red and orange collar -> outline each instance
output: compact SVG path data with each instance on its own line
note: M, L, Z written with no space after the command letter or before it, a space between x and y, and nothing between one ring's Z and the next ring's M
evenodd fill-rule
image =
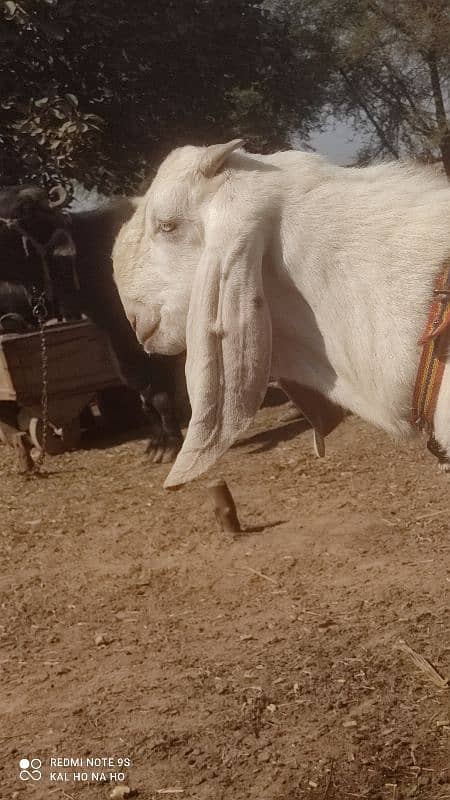
M433 430L433 421L437 400L448 355L448 346L450 323L450 258L446 261L443 269L436 279L433 300L425 329L418 343L423 347L414 390L411 419L413 425L432 434Z

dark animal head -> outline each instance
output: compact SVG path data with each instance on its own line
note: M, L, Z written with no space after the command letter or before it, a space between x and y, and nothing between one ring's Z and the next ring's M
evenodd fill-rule
M53 210L59 208L65 204L67 199L67 193L62 186L55 186L50 190L48 195L41 187L31 184L27 185L18 185L6 187L0 189L0 218L7 219L16 219L24 221L33 217L37 214L47 216Z
M30 291L34 288L39 292L45 292L48 301L51 305L58 293L58 285L70 286L73 290L77 289L75 266L75 247L67 225L66 218L58 208L65 202L67 196L63 189L58 187L51 192L49 197L42 188L32 185L4 187L0 192L0 280L22 285ZM52 312L58 314L57 309L53 307Z
M49 204L47 196L44 190L36 186L30 185L28 186L12 186L0 190L0 217L3 219L14 219L25 220L34 213L36 208L44 210L49 210Z

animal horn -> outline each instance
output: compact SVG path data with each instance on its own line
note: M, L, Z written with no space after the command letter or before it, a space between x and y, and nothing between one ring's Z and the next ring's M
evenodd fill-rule
M59 184L50 189L48 193L49 197L49 204L51 208L58 208L64 205L67 201L68 197L68 193L64 186Z

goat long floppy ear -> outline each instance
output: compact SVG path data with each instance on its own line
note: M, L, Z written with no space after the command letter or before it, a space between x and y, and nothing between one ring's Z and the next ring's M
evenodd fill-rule
M214 464L248 426L261 405L269 380L272 341L270 312L264 295L262 273L262 265L264 246L262 230L243 236L241 231L228 230L214 246L206 246L195 275L187 323L187 351L186 372L188 392L192 408L192 416L185 441L164 486L173 487L194 479Z

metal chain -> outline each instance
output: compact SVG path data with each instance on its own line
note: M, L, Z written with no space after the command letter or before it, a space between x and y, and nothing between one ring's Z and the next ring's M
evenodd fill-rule
M48 315L48 312L45 301L45 293L33 290L33 303L32 312L38 323L40 335L41 371L42 379L41 400L42 422L42 447L34 465L35 470L39 471L45 461L48 429L48 357L45 333L45 321Z

